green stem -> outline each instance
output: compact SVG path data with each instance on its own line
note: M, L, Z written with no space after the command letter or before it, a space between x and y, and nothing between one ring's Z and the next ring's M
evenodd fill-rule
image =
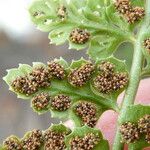
M140 32L138 36L138 38L134 45L134 52L133 61L130 74L130 78L129 85L126 91L123 102L122 107L119 118L118 123L120 123L120 121L124 116L125 114L126 116L126 110L128 106L133 104L134 102L137 91L139 84L141 72L142 64L142 42L141 40L142 34L140 34L144 32ZM120 136L119 130L118 128L117 132L113 148L113 150L121 150L123 149L123 145L120 141L121 137ZM119 127L119 124L118 125Z
M121 124L122 118L124 118L126 114L128 106L133 104L134 102L137 91L141 77L142 63L143 54L142 53L142 44L143 38L147 31L147 27L149 27L150 23L150 0L147 0L147 2L146 6L147 6L146 10L146 14L145 21L142 26L140 30L139 31L137 39L134 44L134 52L132 65L130 73L130 78L129 85L126 91L123 102L121 111L119 116L118 123L118 127L114 143L113 148L113 150L122 150L124 145L124 144L120 142L121 140L121 136L119 130L119 125Z

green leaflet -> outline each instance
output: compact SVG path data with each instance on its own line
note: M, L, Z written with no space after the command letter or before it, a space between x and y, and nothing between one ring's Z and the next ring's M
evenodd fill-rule
M11 86L13 79L14 81L17 77L22 76L24 76L28 74L32 71L32 67L28 65L24 64L19 64L19 67L17 68L12 69L8 70L7 69L7 74L3 79L9 86L9 90L10 90L16 93L17 94L18 99L19 98L25 99L29 99L32 97L25 96L27 95L17 93L15 92Z
M128 74L127 67L125 63L125 61L122 61L111 56L112 57L106 58L108 59L97 60L96 64L100 64L102 61L109 62L115 65L115 72L123 72ZM92 80L91 85L91 89L95 94L103 97L107 99L112 99L110 100L116 101L118 96L119 96L120 93L124 91L124 90L127 86L122 89L121 89L117 91L116 91L106 94L100 92L94 87L93 82ZM98 73L95 74L95 75L96 76Z
M43 31L49 32L49 38L52 43L58 45L65 43L67 40L69 43L69 49L73 49L80 50L85 48L89 48L88 53L91 58L95 60L99 57L99 58L106 57L110 56L114 52L121 42L131 38L130 32L130 28L127 22L121 17L116 12L113 2L109 0L83 0L81 1L73 0L67 1L69 0L37 0L30 5L29 11L30 15L33 22L37 27L39 29ZM70 39L70 34L72 30L77 28L84 29L90 33L90 39L86 43L82 44L73 43ZM62 5L65 9L63 13L64 16L62 20L58 14L58 11Z
M33 68L39 67L41 66L48 67L44 64L39 62L37 63L33 63L33 67L23 64L19 65L19 68L13 69L8 70L8 74L3 78L5 81L9 86L10 90L16 93L19 98L26 99L30 99L30 100L35 96L43 92L49 94L52 98L57 95L62 94L68 96L69 96L70 100L71 100L71 104L70 108L64 111L60 111L53 109L50 105L49 110L51 112L52 117L63 118L67 120L70 119L75 121L78 125L79 126L81 126L82 122L80 118L76 115L76 119L74 119L75 115L73 112L73 108L75 104L76 104L80 101L88 101L93 103L96 107L98 111L97 112L97 118L99 118L101 114L105 111L109 109L117 109L117 105L114 101L107 99L107 100L100 95L95 94L91 89L90 84L88 81L83 87L75 87L71 85L68 81L67 76L69 72L73 69L79 68L80 67L87 62L85 59L81 58L80 60L76 61L72 61L72 62L69 67L69 65L66 61L61 58L60 59L56 59L53 61L57 62L63 66L66 72L66 76L65 79L61 80L55 78L51 79L51 85L48 87L43 88L39 88L37 92L33 94L28 96L24 94L21 94L17 92L15 92L11 86L12 82L16 79L16 77L22 76L26 76L30 73L32 72ZM33 110L39 114L45 113L48 109L47 108L41 111L37 110L33 107Z
M126 113L127 112L126 114L122 114L122 117L120 119L120 123L128 122L129 121L134 123L138 123L136 122L145 115L148 114L150 114L150 106L137 105L133 106L128 106ZM144 139L144 135L141 139L134 143L129 144L129 148L132 150L141 150L143 148L150 146L150 144L148 144Z
M103 139L101 132L97 129L90 128L87 126L82 126L84 127L77 128L76 127L70 135L66 136L65 142L67 146L67 149L70 150L70 140L75 137L77 136L82 138L83 137L87 134L89 133L93 133L94 135L98 135L100 137L100 141L99 142L93 149L94 150L109 150L109 146L107 141Z

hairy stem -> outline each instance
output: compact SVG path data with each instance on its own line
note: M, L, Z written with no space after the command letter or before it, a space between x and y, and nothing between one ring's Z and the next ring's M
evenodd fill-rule
M142 63L143 54L142 53L142 46L143 38L145 34L147 31L147 27L149 27L150 23L150 0L147 0L147 2L146 6L147 6L146 10L146 14L145 21L141 27L137 36L137 40L134 43L134 52L132 65L130 73L130 78L129 85L126 91L122 105L122 108L119 117L118 122L118 126L119 126L120 122L121 124L122 117L123 119L126 114L127 108L128 106L133 104L134 102L137 91L141 77ZM122 150L124 145L125 144L121 143L121 136L119 131L119 127L118 127L117 131L113 147L113 150Z

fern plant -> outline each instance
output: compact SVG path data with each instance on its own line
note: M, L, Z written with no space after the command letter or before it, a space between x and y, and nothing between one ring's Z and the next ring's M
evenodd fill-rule
M45 131L35 130L27 132L23 138L19 138L15 136L11 136L6 139L1 146L0 149L5 150L65 150L109 150L110 148L107 140L103 138L102 133L95 126L98 120L105 111L110 110L116 111L119 115L118 122L118 127L113 147L113 150L122 150L126 143L130 150L140 150L146 147L150 146L150 106L134 105L135 96L141 79L150 76L150 0L98 0L35 0L30 6L29 11L31 19L38 29L45 32L49 32L50 43L58 45L64 44L67 40L69 44L69 49L81 50L86 48L89 59L85 61L84 57L79 60L73 60L71 64L67 63L63 58L57 59L50 61L46 64L39 62L34 62L32 66L25 64L19 64L19 68L10 69L4 79L12 92L16 93L17 97L24 99L31 100L31 106L36 113L41 114L50 111L52 117L59 118L62 122L57 125L53 125ZM127 42L132 43L134 47L134 54L130 74L127 70L126 62L115 58L113 54L121 44ZM72 120L74 123L74 130L68 128L62 123L67 120ZM121 107L117 103L117 98L125 89L125 94Z

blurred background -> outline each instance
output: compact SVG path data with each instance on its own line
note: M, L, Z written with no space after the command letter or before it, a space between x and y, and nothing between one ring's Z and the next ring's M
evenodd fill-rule
M39 116L35 113L34 113L30 107L30 102L17 99L16 95L9 91L8 92L8 87L2 79L2 77L6 75L6 69L17 67L19 63L24 63L32 65L32 62L42 62L46 63L48 60L52 60L56 57L58 58L61 56L70 62L72 58L73 59L78 59L82 56L86 58L85 50L79 52L72 50L68 50L68 45L66 44L62 46L49 45L49 41L47 37L49 33L43 33L36 29L36 28L31 22L28 13L27 9L29 4L32 0L0 0L0 143L7 137L12 134L22 137L26 131L31 130L35 128L44 130L50 126L51 122L57 122L59 121L51 118L49 113ZM130 68L132 57L132 49L131 45L127 44L122 44L118 49L116 56L122 59L127 59L128 68Z

